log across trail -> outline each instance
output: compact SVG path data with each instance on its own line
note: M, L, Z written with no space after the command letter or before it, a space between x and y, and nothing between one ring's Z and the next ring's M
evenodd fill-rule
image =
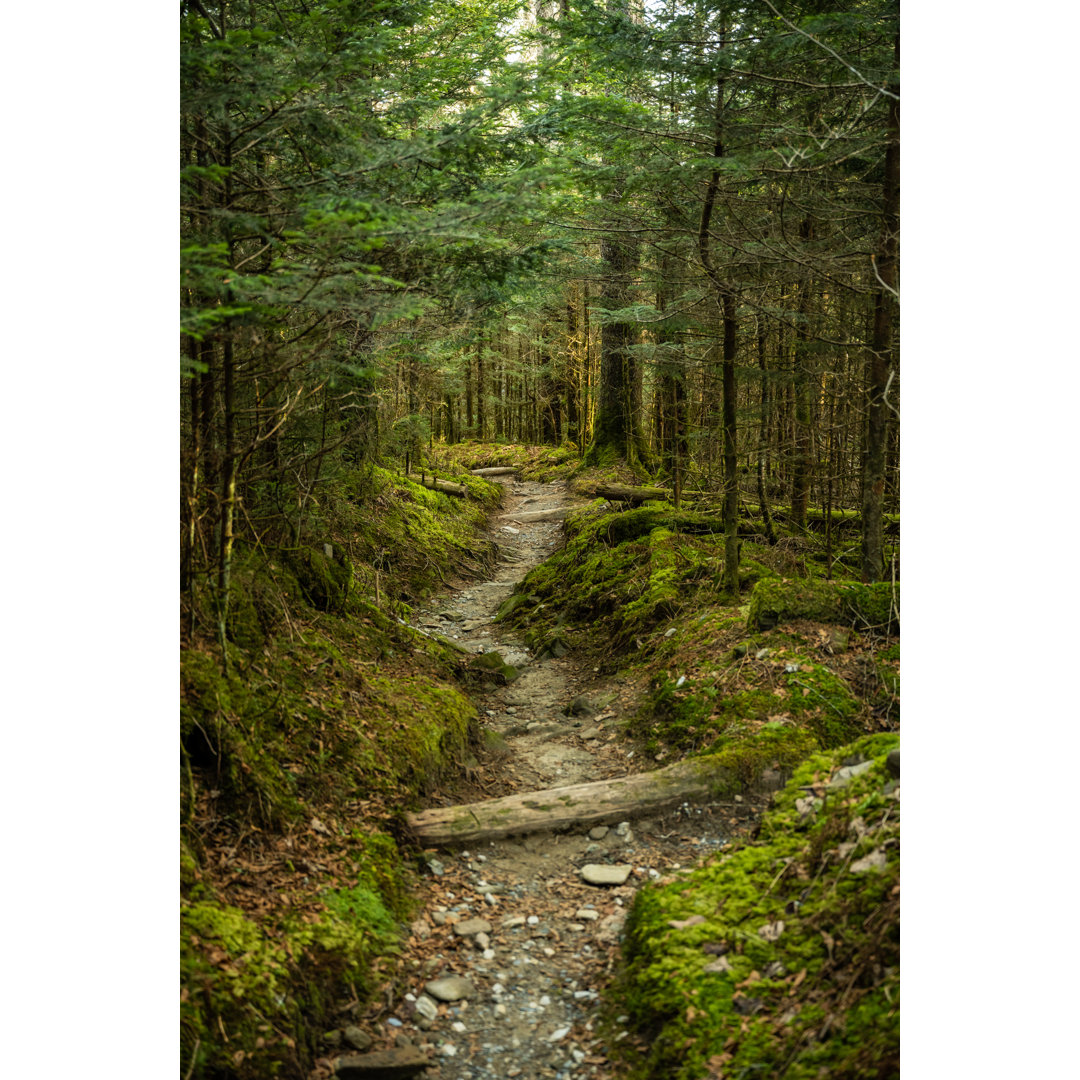
M704 756L650 772L524 793L478 803L430 809L406 815L406 821L417 840L428 846L469 844L540 831L561 831L572 827L586 828L653 814L685 803L726 796L742 787L732 770L720 764L716 756ZM769 771L755 785L755 791L778 790L784 779L779 772Z

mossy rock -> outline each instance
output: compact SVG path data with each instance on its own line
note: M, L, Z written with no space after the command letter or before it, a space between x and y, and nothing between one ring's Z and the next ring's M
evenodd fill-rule
M501 622L520 610L530 608L540 603L540 598L533 594L521 592L515 592L502 602L497 611L494 621Z
M886 630L895 630L898 616L894 600L899 603L892 583L863 584L843 581L833 582L817 580L785 581L775 578L766 578L756 584L751 594L748 621L749 629L771 629L779 624L801 619Z
M469 666L472 670L485 672L496 677L496 682L501 678L504 685L516 680L519 676L517 669L506 663L503 657L497 651L488 651L474 657L470 662Z
M899 809L886 759L899 737L870 736L832 752L812 755L797 771L763 821L760 840L734 849L672 881L643 887L637 894L626 923L623 970L611 992L611 1013L628 1015L642 1051L624 1050L628 1072L638 1080L696 1080L721 1068L724 1076L760 1075L815 1080L822 1075L861 1078L899 1077ZM843 761L855 758L872 764L835 792L828 786Z
M351 563L341 555L331 543L315 547L304 547L285 553L285 561L294 574L305 598L317 611L343 613L347 610L353 574Z

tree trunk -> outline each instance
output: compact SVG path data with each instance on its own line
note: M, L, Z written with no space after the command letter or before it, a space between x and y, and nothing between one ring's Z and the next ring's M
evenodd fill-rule
M724 488L725 494L723 515L725 542L724 587L733 596L737 596L739 591L738 494L737 471L737 428L735 362L737 343L736 303L732 291L727 291L723 299L723 426Z
M776 537L765 485L765 476L767 469L769 416L771 401L769 375L767 363L767 328L764 316L759 314L757 318L757 339L758 357L761 374L759 440L757 463L757 491L765 528L767 543L776 544Z
M888 413L885 395L888 387L893 347L893 319L897 304L899 216L900 204L899 173L899 96L889 101L889 141L885 157L885 172L882 195L882 230L876 269L879 280L875 300L871 343L866 362L866 395L867 417L863 458L862 497L862 579L867 582L880 581L884 571L883 522ZM898 70L900 43L896 36L894 69ZM897 76L892 82L898 96L899 80Z
M738 537L737 434L735 359L737 348L736 298L732 287L724 281L712 259L710 225L719 184L720 172L713 168L703 202L698 235L698 252L701 263L714 286L723 324L722 385L722 425L723 435L724 499L723 517L725 541L724 587L733 597L738 595L739 546ZM716 84L713 156L718 159L724 156L724 95L725 77L719 76ZM721 31L722 38L726 36L726 29Z
M476 347L477 369L477 435L480 441L484 441L485 435L485 386L483 340L482 335L478 335Z
M794 405L794 439L791 487L791 526L805 532L811 474L811 425L809 397L811 384L810 335L808 328L812 285L808 273L804 272L798 286L799 296L792 378ZM813 238L813 223L807 215L800 224L800 238L805 246Z
M527 792L469 805L435 808L405 815L406 823L421 846L472 844L522 833L575 829L650 815L691 800L699 803L742 792L745 787L733 770L719 763L717 756L707 755L650 772L533 792ZM779 772L769 770L749 787L761 791L779 790L785 777Z

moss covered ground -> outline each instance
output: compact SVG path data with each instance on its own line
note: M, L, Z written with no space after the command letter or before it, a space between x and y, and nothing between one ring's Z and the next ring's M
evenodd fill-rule
M579 455L576 447L567 444L559 447L505 443L468 441L449 445L440 445L434 457L452 466L466 470L496 467L516 467L520 479L546 483L568 478L579 465Z
M394 837L397 816L439 785L456 777L480 739L462 655L413 631L401 621L411 601L424 597L453 573L483 570L492 553L476 535L502 490L479 477L456 476L470 491L465 499L435 492L384 469L338 477L309 517L303 538L275 547L236 547L225 657L211 631L215 614L208 602L196 611L181 653L181 992L182 1070L193 1077L307 1076L324 1031L341 1023L343 1005L361 1006L377 986L382 963L394 954L409 907L410 872Z
M897 735L881 734L807 758L764 818L758 840L728 851L694 869L639 891L627 921L624 961L612 1008L628 1016L636 1038L624 1042L626 1069L636 1080L695 1080L707 1076L821 1077L883 1078L899 1076L899 786L886 765L886 756L900 744Z
M716 519L658 502L615 513L603 500L596 500L566 520L567 546L529 574L500 610L499 618L521 629L537 650L556 640L589 653L609 670L620 670L647 690L629 726L653 761L694 753L723 753L748 785L767 768L791 769L815 749L836 747L868 732L895 729L899 719L898 593L891 584L867 586L851 580L826 581L811 561L798 564L804 574L794 578L790 548L743 542L738 597L723 589L723 539L712 530Z
M600 479L634 483L625 467L582 470L574 449L463 444L438 448L424 466L467 487L466 498L445 495L381 467L333 477L296 535L278 544L236 545L224 658L217 640L214 608L199 592L181 654L181 965L182 1069L196 1079L307 1075L323 1035L363 1009L398 950L412 886L411 871L395 839L399 815L456 778L483 740L468 692L480 681L513 679L513 668L490 671L403 623L412 605L456 575L475 575L489 566L494 549L476 533L499 502L501 488L467 469L514 464L524 480L567 478L583 492ZM812 790L835 760L823 755L869 732L896 729L899 711L899 652L894 623L897 598L849 582L826 582L802 538L774 545L743 542L738 596L723 591L723 544L715 515L654 502L621 513L596 500L566 521L567 546L531 572L499 612L540 656L579 652L604 671L629 673L645 692L628 728L648 763L699 753L719 753L746 786L768 768L796 769ZM861 967L849 999L830 1005L819 957L781 976L760 961L758 945L725 928L743 986L731 990L725 1007L703 1010L694 965L667 989L689 986L690 1000L674 1015L655 975L669 960L653 950L652 891L635 910L623 995L650 1040L649 1016L666 1018L643 1076L691 1075L704 1061L682 1045L702 1033L715 1054L746 1063L757 1044L782 1045L809 1069L823 1044L838 1047L834 1015L876 1016ZM822 990L796 1018L768 1030L733 1004L736 994L755 999L780 986ZM839 827L798 820L791 839L782 829L784 800L762 834L781 849L807 841L819 855ZM757 863L788 856L745 855L746 896L759 886ZM746 1043L732 1042L731 1010L750 1026ZM820 927L840 942L830 920L845 911L825 906ZM706 895L715 867L689 879Z

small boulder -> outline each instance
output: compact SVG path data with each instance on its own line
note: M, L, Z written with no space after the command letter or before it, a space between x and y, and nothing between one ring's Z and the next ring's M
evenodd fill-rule
M467 979L460 976L452 975L432 980L425 985L425 990L431 997L444 1002L452 1002L470 998L475 996L476 992L474 985Z
M873 761L867 761L854 765L846 766L840 769L831 780L828 786L829 790L836 790L844 787L851 782L852 779L873 767Z
M343 1055L334 1061L334 1073L341 1080L403 1080L418 1075L430 1066L430 1059L415 1045L363 1054Z
M432 1022L437 1019L438 1014L437 1007L434 1000L425 994L421 994L417 999L414 1006L416 1014L425 1019Z
M597 710L584 695L575 698L564 707L563 714L569 716L590 716L595 714Z
M900 779L900 749L895 749L889 753L886 759L886 766L891 775L896 779Z
M454 933L462 937L469 937L481 933L490 933L492 926L487 920L480 918L472 918L454 924L453 929Z
M599 886L606 885L623 885L628 879L633 868L628 864L609 865L603 864L588 864L581 869L581 876L586 883Z
M367 1050L373 1043L373 1037L358 1027L353 1025L346 1027L343 1031L344 1040L355 1049L361 1051Z

